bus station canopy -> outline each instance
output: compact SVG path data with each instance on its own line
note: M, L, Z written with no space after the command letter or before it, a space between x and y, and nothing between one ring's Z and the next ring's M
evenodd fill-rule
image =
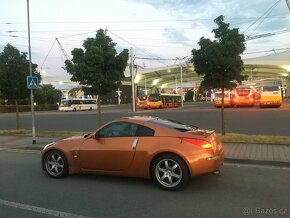
M172 88L176 86L176 83L180 88L181 71L183 84L187 84L186 86L194 87L198 86L202 80L202 76L197 75L191 62L188 64L176 65L157 68L140 70L135 77L135 84L139 86L146 87L154 87L163 88L170 87ZM244 62L244 70L241 74L250 75L253 79L276 78L289 78L290 70L290 51L283 52L255 58L247 59L243 60Z

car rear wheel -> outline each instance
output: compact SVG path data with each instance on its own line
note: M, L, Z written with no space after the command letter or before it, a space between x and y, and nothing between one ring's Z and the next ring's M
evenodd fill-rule
M44 168L47 173L50 177L56 178L60 178L66 176L68 173L68 166L67 161L64 155L64 154L59 151L56 150L52 150L47 153L44 158Z
M156 158L153 163L152 166L151 170L151 174L156 184L160 187L165 190L174 191L182 189L189 181L190 178L188 170L186 165L182 159L175 155L171 154L163 154Z

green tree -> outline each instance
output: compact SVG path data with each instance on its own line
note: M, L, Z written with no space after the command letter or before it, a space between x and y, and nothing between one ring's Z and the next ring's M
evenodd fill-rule
M68 73L72 75L71 81L79 82L83 86L82 88L85 93L89 95L96 95L98 100L98 108L99 126L102 122L101 117L101 108L100 97L108 93L117 89L121 85L121 81L124 77L124 72L127 65L129 54L128 48L124 50L118 54L115 48L116 44L112 40L110 37L105 34L104 30L100 29L96 33L95 38L88 38L84 41L83 45L84 49L80 48L75 48L71 53L73 57L71 61L66 59L65 63L66 69Z
M27 60L26 53L21 52L13 46L8 43L4 48L3 52L0 53L0 89L1 97L6 100L10 101L14 101L16 108L16 128L19 129L19 111L18 104L19 100L28 99L30 95L30 91L27 87L26 81L26 77L29 76L29 60ZM33 75L41 79L40 73L36 72L37 64L32 64L32 69Z
M230 82L235 80L239 82L247 78L241 75L243 68L243 62L240 55L244 52L245 48L245 38L243 34L240 34L237 28L230 29L229 24L224 22L224 17L225 16L221 15L213 21L219 26L211 32L215 33L214 34L215 38L213 41L209 39L202 37L198 43L200 47L199 49L192 49L192 61L194 65L196 71L198 75L204 75L204 77L201 86L208 88L222 88L222 103L221 112L222 134L225 135L224 106L224 92L225 88L231 88L234 83Z
M62 96L62 92L54 87L54 86L50 84L46 84L44 85L43 85L38 89L35 92L34 96L35 102L36 102L39 104L55 104L59 102Z

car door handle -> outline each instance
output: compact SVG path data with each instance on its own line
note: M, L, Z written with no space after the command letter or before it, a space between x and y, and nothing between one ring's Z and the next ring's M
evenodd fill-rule
M132 149L134 149L135 150L137 146L138 142L138 138L135 138L132 145Z

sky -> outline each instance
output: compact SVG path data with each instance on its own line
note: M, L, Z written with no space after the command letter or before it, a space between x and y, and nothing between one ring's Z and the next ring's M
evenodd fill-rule
M49 82L61 88L69 84L70 75L63 69L65 58L54 38L58 38L66 53L71 57L71 51L75 48L81 48L83 41L89 37L94 37L97 29L108 29L107 33L117 44L116 48L118 52L131 47L136 58L135 63L145 69L176 64L176 58L190 57L192 48L199 48L197 43L201 37L215 39L212 31L216 26L213 20L220 15L225 15L225 22L230 24L230 28L239 28L240 33L253 37L264 34L275 33L275 35L246 41L246 50L242 56L243 59L266 55L284 51L290 48L290 13L285 0L257 0L251 1L229 0L107 0L29 0L32 62L38 64L38 70L42 72L43 82ZM28 52L27 0L0 0L0 53L8 42L22 52ZM152 59L171 59L161 61Z

